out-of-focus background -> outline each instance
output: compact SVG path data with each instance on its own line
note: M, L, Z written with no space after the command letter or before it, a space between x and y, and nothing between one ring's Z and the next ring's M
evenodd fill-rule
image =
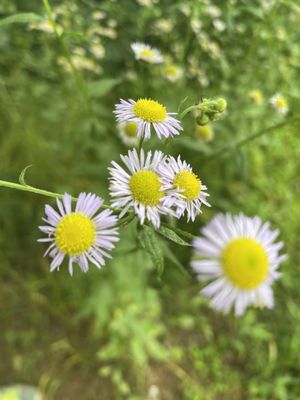
M71 0L51 1L48 11L54 17L54 25L47 15L47 2L32 0L0 0L0 173L0 179L15 181L24 167L32 164L26 175L27 182L38 187L62 193L66 191L76 195L81 191L93 191L108 200L108 165L129 149L119 136L112 110L120 98L151 97L167 105L169 111L176 111L182 101L188 106L206 97L226 97L228 109L222 118L212 124L210 133L199 131L191 114L184 122L185 133L171 142L168 151L187 159L208 186L212 205L193 223L180 222L178 226L195 234L218 211L259 215L280 229L289 258L282 268L283 278L274 285L276 304L275 310L249 309L243 317L225 316L210 309L206 300L199 295L200 286L189 268L190 248L165 243L165 269L160 281L149 257L140 249L136 250L135 227L130 225L121 231L121 241L113 254L114 258L100 271L92 266L86 275L78 271L71 279L66 268L54 273L49 273L49 259L42 258L45 247L37 242L44 204L54 201L37 195L0 188L0 386L21 383L38 386L45 399L54 400L145 400L240 400L295 400L300 398L300 289L299 282L300 184L299 180L300 138L299 134L300 96L299 81L300 59L299 35L300 3L292 0L213 0L127 0L121 1ZM136 60L130 44L137 41L148 43L160 50L165 58L162 64L152 64ZM145 147L156 149L161 144L154 138ZM3 19L19 13L34 13L29 15Z

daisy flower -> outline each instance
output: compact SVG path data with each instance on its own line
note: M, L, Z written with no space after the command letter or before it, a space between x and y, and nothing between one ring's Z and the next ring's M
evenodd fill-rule
M176 158L170 156L165 163L160 164L159 169L161 177L161 181L163 184L163 190L167 192L168 196L165 197L163 202L166 207L171 207L175 206L177 219L187 213L187 221L191 220L194 221L197 215L201 213L201 207L202 203L209 207L210 205L205 198L210 195L206 191L207 187L203 185L200 179L193 171L190 165L185 162L187 161L182 161L179 155L176 161Z
M137 123L135 122L129 122L125 123L121 123L116 127L118 127L119 135L125 145L130 146L136 146L138 143L138 139L136 135L137 131Z
M270 100L271 105L280 113L284 115L285 115L288 113L289 109L287 100L280 94L278 93L279 94L275 94Z
M201 236L195 239L193 243L195 259L190 264L200 280L211 281L202 291L203 295L211 299L211 305L216 309L228 313L232 307L235 311L235 315L242 315L249 305L272 307L274 302L271 284L281 276L278 270L280 264L286 259L286 255L279 255L279 251L283 246L283 242L275 242L280 230L271 231L269 222L263 223L259 217L250 218L242 214L235 216L228 214L217 214L201 231Z
M150 151L145 155L142 149L139 155L135 149L128 151L128 156L121 155L121 159L127 168L125 169L115 162L112 160L112 167L109 168L110 176L110 194L112 198L112 207L124 208L120 214L120 218L131 208L133 208L142 225L146 219L151 222L157 229L160 225L160 214L172 214L171 210L163 205L163 200L165 196L157 169L159 165L165 161L166 156L160 151L155 151L154 154Z
M173 82L177 81L182 78L183 74L183 72L181 68L174 64L167 64L163 69L163 73L166 78L170 81Z
M106 210L95 215L104 202L101 198L93 194L80 193L75 207L75 211L72 211L72 199L70 195L65 193L62 200L56 199L58 211L57 211L49 205L45 205L45 210L46 218L43 218L47 225L38 227L42 232L48 234L47 238L38 239L39 242L49 242L50 244L44 256L48 254L52 259L50 267L51 272L59 268L66 255L69 259L69 273L73 275L73 263L77 263L83 272L88 272L90 262L100 268L105 264L105 257L111 258L109 253L114 247L114 242L119 241L118 232L118 228L116 227L117 217L113 215L111 210Z
M137 60L142 60L152 64L161 63L163 62L163 57L160 51L146 44L140 42L136 42L131 44L131 47L134 53Z
M132 122L136 122L138 126L137 129L137 137L143 136L146 140L151 137L151 129L152 127L160 140L163 137L167 138L179 135L182 128L180 122L172 116L178 113L168 113L165 106L151 99L142 98L135 101L131 99L127 101L121 99L120 103L116 105L114 113L118 122L121 123Z

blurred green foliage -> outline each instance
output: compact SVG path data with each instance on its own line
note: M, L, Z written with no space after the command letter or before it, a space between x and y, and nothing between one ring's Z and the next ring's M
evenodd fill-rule
M35 195L1 188L0 207L0 322L0 384L29 383L39 386L47 399L214 400L220 399L287 400L300 398L300 326L298 266L300 262L298 247L300 228L299 193L300 152L299 123L300 94L298 82L300 59L298 23L300 16L300 4L291 0L225 0L196 0L54 1L50 4L57 26L56 35L50 27L44 3L31 0L1 0L0 51L0 163L1 179L15 181L25 165L33 164L25 177L31 185L59 192L93 191L107 199L107 166L127 149L118 136L112 111L119 98L153 97L173 110L193 104L203 97L224 96L229 104L225 117L213 123L215 138L209 144L194 137L195 122L191 115L185 122L185 133L171 142L167 150L173 155L182 154L207 182L213 207L205 211L195 224L180 224L180 228L196 233L217 211L245 212L250 215L259 215L280 228L290 260L282 267L283 277L275 286L276 308L272 311L252 309L239 319L214 313L199 295L200 286L189 271L190 247L177 245L160 236L158 241L165 260L165 268L159 280L152 262L153 257L141 249L136 239L136 225L132 223L122 230L121 240L112 260L100 271L91 268L88 274L76 273L72 279L65 270L50 275L48 260L42 259L43 249L36 242L43 205L49 200ZM149 43L162 50L167 63L178 66L184 73L176 82L169 81L163 66L135 61L130 45L135 40ZM280 92L288 102L289 112L285 117L273 107L268 99ZM146 148L157 148L158 141L152 140ZM252 95L259 90L261 99ZM47 24L40 26L39 17ZM243 140L256 135L256 140Z

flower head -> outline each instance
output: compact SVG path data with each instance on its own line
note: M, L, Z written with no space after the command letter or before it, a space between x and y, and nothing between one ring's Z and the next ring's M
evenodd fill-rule
M261 91L257 89L254 89L250 91L249 94L250 99L256 104L258 105L262 104L263 100L263 95Z
M118 124L118 127L119 135L125 145L130 146L136 146L138 143L138 139L136 135L137 131L137 123L135 122L129 122L125 123L122 123Z
M183 74L183 73L182 69L178 66L174 64L167 64L163 69L163 73L164 75L169 81L174 82L182 78Z
M189 164L181 160L180 155L178 158L170 157L168 158L167 162L160 164L159 169L161 176L161 181L163 184L163 190L167 192L168 194L164 200L164 205L167 207L176 207L176 216L179 218L187 212L187 221L191 220L194 221L197 215L201 213L201 206L203 202L206 206L210 206L206 199L209 194L205 192L207 188L193 171Z
M69 271L72 276L73 272L73 263L77 263L83 272L87 272L89 267L87 263L91 262L99 268L105 264L105 257L112 258L108 252L114 248L114 242L118 241L118 228L116 227L117 217L113 215L111 210L106 210L95 215L104 202L101 198L93 194L80 193L74 212L72 209L72 199L70 195L66 193L62 200L56 199L58 211L54 210L50 205L45 205L45 210L46 218L42 218L48 225L38 227L42 232L47 234L48 238L39 239L40 242L47 242L51 243L45 254L49 254L52 259L50 271L58 269L64 260L65 256L69 256Z
M272 98L271 96L270 102L275 109L280 113L284 115L285 115L288 113L289 109L288 103L286 99L280 94L278 93L279 94L275 94Z
M148 140L151 136L151 129L152 127L160 140L163 137L172 137L179 134L182 129L180 122L171 115L176 115L176 113L168 113L166 107L154 100L142 98L135 101L131 99L127 101L121 99L121 103L117 104L114 112L119 123L133 122L137 122L137 138L142 136Z
M282 242L275 242L280 230L271 231L269 223L263 223L259 217L250 218L243 215L233 216L229 214L218 214L201 231L202 235L194 240L193 246L195 258L191 263L192 268L198 276L199 280L211 280L212 282L202 290L203 295L211 299L212 306L216 309L228 313L233 307L237 316L243 314L248 306L253 305L259 306L264 305L269 308L273 308L273 294L271 288L272 283L281 276L278 270L280 263L285 260L286 255L279 255L279 251L283 246Z
M214 136L214 131L210 123L206 125L197 125L195 129L195 137L206 142L209 142L213 140Z
M126 170L112 160L112 167L109 168L110 174L110 194L113 199L112 206L123 208L120 214L120 218L131 208L133 208L142 225L146 219L152 222L155 227L160 227L160 214L172 214L171 210L163 205L163 201L166 195L162 189L162 185L160 181L160 176L158 172L158 166L165 161L166 156L160 151L155 151L152 157L151 150L145 155L142 149L139 155L136 150L128 150L128 155L124 156L121 155L121 159L126 166Z
M131 44L131 47L134 53L137 60L142 60L149 63L154 64L163 62L163 57L160 51L146 44L140 42L136 42Z

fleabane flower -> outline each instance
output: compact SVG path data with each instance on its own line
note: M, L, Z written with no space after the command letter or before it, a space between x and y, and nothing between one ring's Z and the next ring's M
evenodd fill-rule
M126 101L121 99L119 104L116 105L114 112L119 123L133 122L137 122L137 137L143 137L148 140L151 136L151 129L152 127L159 139L164 138L172 137L179 134L182 129L180 122L171 115L175 115L178 113L168 113L166 107L156 101L151 99L142 98L135 101L131 99Z
M217 214L201 231L201 236L195 239L193 243L194 253L194 259L190 264L200 280L211 281L202 291L203 296L210 298L212 307L227 314L233 307L236 315L242 315L250 305L272 307L274 303L271 284L281 276L278 270L280 264L286 259L286 255L280 255L279 251L283 248L283 242L275 242L280 230L271 231L269 222L263 223L259 217L250 218L242 214L235 216L228 214Z
M131 47L134 53L137 60L142 60L149 63L154 64L163 62L163 57L160 51L154 48L147 44L139 42L131 43Z
M288 103L285 97L278 93L279 94L275 94L270 100L271 105L280 113L284 115L285 115L288 113L289 109Z
M163 190L169 195L165 197L163 202L166 207L175 207L177 219L181 217L186 213L188 222L190 220L194 221L197 215L201 213L201 209L202 203L209 207L210 205L205 198L210 195L206 192L207 188L193 171L192 167L184 161L182 161L180 155L176 160L174 157L170 156L165 163L160 164L159 171L163 185Z
M119 123L117 127L118 127L119 135L125 145L130 146L136 146L138 143L138 139L136 135L137 131L137 123L135 122L129 122L125 123Z
M110 185L109 189L113 207L123 208L120 214L120 218L132 208L140 220L142 225L146 219L151 222L157 229L160 225L160 214L172 214L171 210L163 205L163 200L166 195L162 189L162 185L160 181L160 176L158 172L158 166L165 161L166 156L160 151L155 151L153 155L150 150L146 155L142 149L139 154L136 149L128 151L128 155L122 155L120 156L126 168L125 169L112 160L112 167L109 168L110 176Z
M118 232L118 228L116 227L117 217L113 215L111 210L105 210L97 214L98 210L103 205L103 200L94 194L80 193L74 211L72 211L72 199L70 195L65 193L62 200L56 199L58 211L57 211L49 205L45 205L45 210L46 218L42 219L48 224L38 228L49 236L38 240L38 241L51 243L45 254L45 257L48 253L52 260L50 267L51 272L59 268L66 256L69 258L69 273L73 275L73 263L77 263L83 272L88 272L90 262L99 268L105 264L105 258L111 258L110 252L114 247L114 242L119 241Z

